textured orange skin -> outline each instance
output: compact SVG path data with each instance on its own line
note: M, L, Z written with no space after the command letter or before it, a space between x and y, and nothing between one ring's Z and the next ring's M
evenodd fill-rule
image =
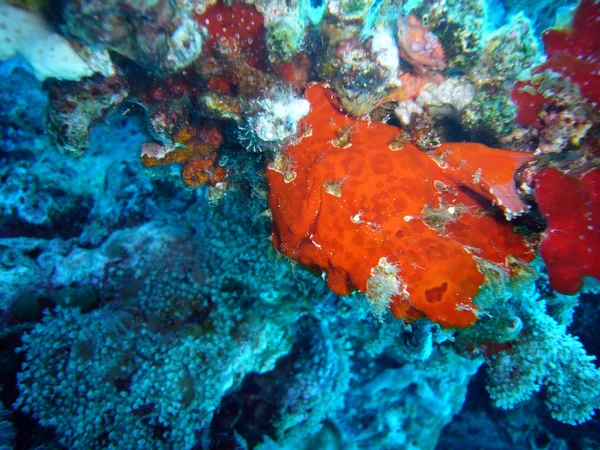
M504 203L510 202L510 189L515 169L532 156L528 154L490 149L480 144L445 144L430 157L410 143L393 152L388 145L401 133L398 128L364 119L355 119L341 113L329 89L320 84L308 87L305 97L311 102L311 113L300 122L301 138L287 147L284 157L287 164L270 165L266 173L269 186L269 203L273 218L273 243L276 249L318 273L325 272L329 288L337 294L347 295L356 289L364 293L372 270L383 256L396 266L409 295L408 300L396 296L390 306L394 316L410 321L425 316L445 327L467 327L477 319L472 300L485 280L471 254L504 265L509 254L525 260L532 260L532 254L523 237L515 234L506 221L485 213L481 204L459 186L471 187L490 201L497 199L489 193L489 187L502 185ZM466 212L436 231L421 220L425 204L438 209L442 201L446 208L453 205ZM341 196L332 195L325 189L333 183L341 184ZM340 134L347 136L351 146L339 149ZM295 178L286 182L282 172L295 173ZM473 178L473 171L482 166L481 176ZM449 188L440 190L441 183Z

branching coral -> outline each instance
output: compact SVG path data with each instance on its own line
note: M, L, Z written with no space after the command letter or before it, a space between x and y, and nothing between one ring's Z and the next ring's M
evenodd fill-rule
M496 405L505 408L512 408L518 403L528 399L535 393L546 387L546 404L553 417L562 422L574 425L589 420L596 409L600 408L600 394L598 390L600 383L600 371L594 365L595 357L588 356L577 338L567 333L565 326L559 323L545 312L546 304L537 294L529 298L520 296L520 315L524 323L524 329L517 343L509 349L492 357L488 373L488 391Z

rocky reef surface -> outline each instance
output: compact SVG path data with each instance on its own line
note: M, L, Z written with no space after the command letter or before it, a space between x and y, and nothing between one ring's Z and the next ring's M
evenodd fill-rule
M600 293L600 6L597 1L520 3L516 0L297 0L62 0L0 1L0 274L1 368L0 448L147 449L594 449L599 447L600 371L597 364Z

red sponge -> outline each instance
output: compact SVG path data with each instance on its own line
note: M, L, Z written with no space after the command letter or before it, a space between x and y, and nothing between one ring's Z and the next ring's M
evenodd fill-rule
M537 174L535 196L538 205L548 224L540 249L540 254L547 265L551 287L562 294L574 294L578 292L585 276L600 278L600 169L594 169L586 173L581 179L565 174L554 168L547 168Z

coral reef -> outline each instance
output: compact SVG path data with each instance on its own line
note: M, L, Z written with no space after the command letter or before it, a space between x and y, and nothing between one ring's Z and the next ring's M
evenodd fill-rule
M531 23L527 17L520 14L513 17L510 22L498 30L487 40L483 51L477 64L470 73L469 77L476 87L476 92L473 102L461 112L461 122L469 129L478 134L491 135L498 141L507 136L513 131L517 108L511 100L510 92L522 71L527 69L537 62L538 56L537 42L533 34Z
M104 117L107 111L111 108L122 103L128 94L128 87L118 75L108 78L99 76L95 78L88 78L81 81L68 84L52 82L49 86L49 106L47 115L46 128L54 141L56 146L64 152L80 157L89 145L89 135L91 126L96 122Z
M224 169L214 167L216 152L222 141L222 135L214 125L208 124L197 127L187 124L179 129L173 136L174 144L168 148L161 144L153 143L143 143L141 161L145 167L153 167L178 163L182 168L181 176L184 183L188 186L196 188L209 182L213 185L224 181L225 177Z
M46 110L48 101L47 96L41 89L41 83L32 76L27 73L27 64L19 58L13 58L12 63L0 63L0 104L11 105L11 108L3 108L0 112L0 134L4 152L8 154L24 149L29 150L45 148L48 144L44 131L44 121L43 116L40 112Z
M464 71L471 69L478 61L484 46L484 39L483 32L486 25L488 7L485 1L477 0L461 1L455 0L429 0L423 2L415 11L416 15L426 22L430 29L445 44L445 53L448 60L448 65L454 69Z
M340 97L340 101L345 110L356 116L360 116L371 112L383 97L389 84L395 79L398 69L398 48L392 35L381 32L363 42L359 36L359 30L355 30L353 35L347 37L331 25L332 30L326 29L333 36L328 36L327 47L317 65L317 69L321 78L330 80L336 93Z
M182 448L192 448L200 431L209 424L222 396L249 372L264 372L270 370L279 357L289 351L289 336L276 327L262 323L254 315L249 322L228 315L231 311L220 317L216 310L207 317L222 334L217 334L191 322L177 331L161 328L168 324L152 314L160 314L166 305L175 312L171 319L184 324L190 320L189 314L197 314L209 307L199 302L186 314L180 303L184 298L193 299L194 283L175 275L171 285L149 278L138 298L140 305L131 304L127 310L114 311L108 308L83 315L75 308L57 310L54 316L48 317L22 341L28 356L19 380L25 411L32 409L43 425L56 427L62 437L61 441L66 447L117 448L128 442L156 448L157 437L164 441L163 448L173 448L176 442ZM46 351L41 343L52 335L54 349ZM237 336L229 335L228 330L234 323ZM156 299L156 295L174 299L170 306L167 299ZM151 307L158 301L162 307L156 312ZM165 324L156 330L155 322ZM69 363L63 364L66 351ZM247 336L252 336L253 342L247 341ZM84 407L93 404L96 408ZM227 366L227 372L220 371Z
M600 101L600 83L596 75L600 69L600 54L597 44L600 34L598 33L597 20L600 16L600 8L594 1L586 0L579 4L567 29L550 29L543 34L542 38L547 55L546 61L534 68L529 79L521 81L514 86L511 97L518 108L517 123L525 126L534 125L539 132L538 153L556 153L566 150L579 148L582 140L597 121L597 106Z
M600 267L600 161L597 0L582 0L568 9L547 1L522 5L515 0L297 0L66 0L60 1L0 1L0 310L0 447L26 449L57 448L206 449L427 449L474 448L590 449L599 447L600 372L596 362ZM544 29L558 9L554 29Z
M503 145L514 130L518 109L511 99L511 92L522 72L538 62L538 47L529 19L521 14L512 17L509 23L487 35L482 35L483 7L480 5L472 10L481 12L477 19L461 21L461 26L470 31L455 31L461 35L466 32L464 39L451 40L454 44L469 45L469 51L450 47L450 51L464 59L449 60L449 69L463 75L440 78L427 77L421 80L413 94L388 97L388 100L399 101L396 114L404 127L413 135L423 134L423 127L432 141L439 140L432 124L438 119L450 119L457 122L479 141L483 141L492 145ZM443 2L443 5L432 5L430 13L426 12L426 3L418 9L423 17L428 17L433 29L443 33L454 33L456 17L460 14L452 2ZM477 36L477 41L472 41L472 36ZM419 147L436 148L431 145ZM420 140L413 137L415 144Z
M101 2L82 0L62 1L62 13L65 21L64 30L70 35L89 45L97 45L116 52L131 59L153 73L163 75L178 71L193 62L201 53L203 42L202 32L194 20L187 1L174 2L165 0L113 0Z
M397 26L397 40L399 47L399 53L401 58L413 66L417 71L422 72L427 69L438 70L444 70L447 66L446 57L444 49L438 37L425 27L420 19L411 14L406 17L400 17Z
M268 26L266 37L266 45L270 58L275 62L289 62L301 49L304 31L300 25L299 21L292 17L288 16L282 16L272 22Z
M498 307L508 309L514 320L522 324L517 334L509 340L508 348L503 351L490 353L489 360L487 388L495 404L504 408L512 408L514 405L530 398L533 393L545 388L546 392L545 402L552 417L565 423L574 424L589 420L600 401L599 393L596 387L600 381L600 372L594 363L595 357L587 355L578 338L569 334L566 329L570 322L572 313L560 314L559 310L553 309L552 304L568 304L568 298L563 296L553 299L553 294L543 297L540 290L535 287L536 272L531 268L517 277L515 285L512 289L514 297L510 298L502 305L496 305L492 311L498 313Z

